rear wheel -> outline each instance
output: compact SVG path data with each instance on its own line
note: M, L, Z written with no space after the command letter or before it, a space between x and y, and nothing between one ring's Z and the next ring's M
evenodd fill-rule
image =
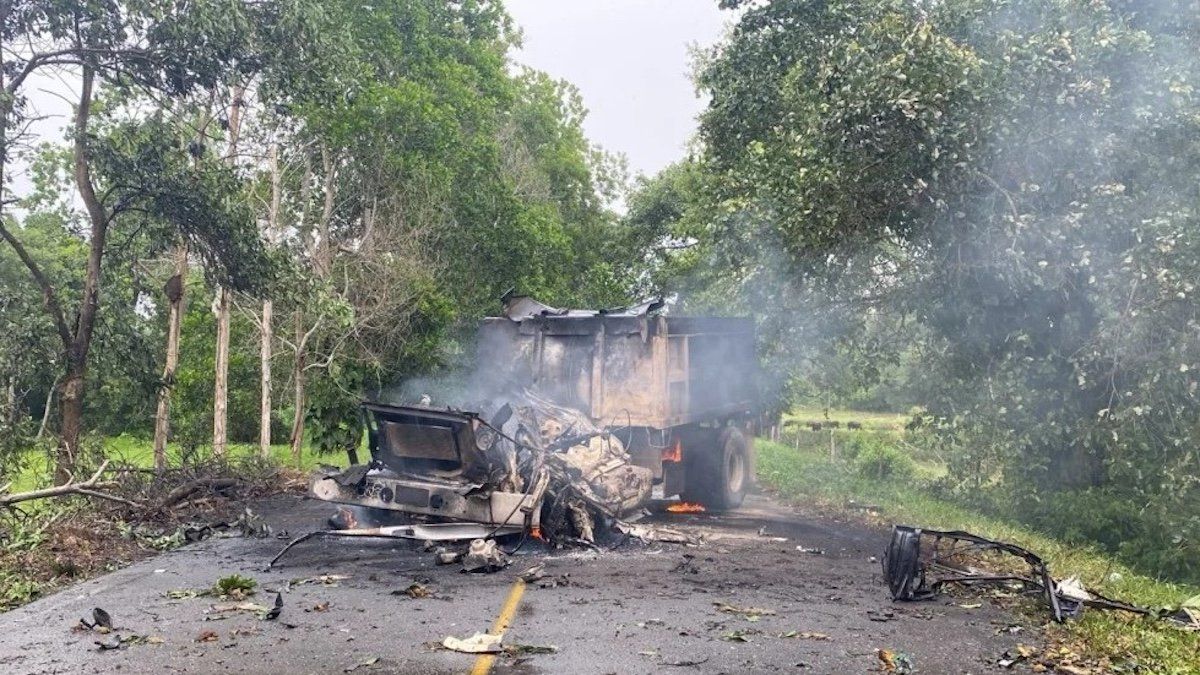
M741 430L731 425L706 435L705 442L697 444L690 448L685 445L685 463L687 471L683 500L696 501L713 510L728 510L740 506L751 481L752 461L750 445Z

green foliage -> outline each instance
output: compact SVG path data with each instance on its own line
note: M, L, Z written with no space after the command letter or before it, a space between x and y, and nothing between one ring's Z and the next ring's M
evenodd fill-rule
M6 571L0 574L0 601L0 611L5 611L23 605L37 598L41 593L41 584L33 580L14 573Z
M149 249L142 254L159 253L181 239L213 282L242 292L261 293L273 280L282 261L271 257L259 235L251 205L243 196L243 178L224 161L208 153L196 159L191 141L181 136L182 131L159 114L152 117L114 123L98 141L95 151L95 169L102 177L101 187L114 219L135 221L122 223L123 229L144 238Z
M944 460L950 474L939 483L947 495L1005 507L1005 513L1042 522L1068 505L1049 496L1063 490L1099 496L1123 515L1136 503L1144 527L1164 537L1139 561L1159 560L1161 573L1192 574L1175 562L1177 550L1193 551L1199 409L1196 378L1199 348L1194 280L1200 274L1195 186L1200 182L1200 103L1193 90L1200 66L1190 46L1200 22L1198 3L1089 3L1072 0L954 0L939 3L775 0L725 3L743 9L727 40L700 58L697 83L712 99L700 122L703 154L685 169L671 168L631 200L631 214L693 244L660 266L687 265L679 287L687 304L766 308L760 334L769 372L782 373L773 391L826 403L859 399L885 380L900 381L894 395L900 405L921 404L929 415L912 442ZM1099 514L1087 534L1128 556L1133 552L1101 534L1110 516Z
M225 596L240 597L252 594L257 586L257 581L252 578L242 576L237 574L234 574L218 579L213 588L213 592L219 596Z
M848 434L841 440L838 450L852 465L856 473L862 477L877 480L893 480L899 482L907 482L916 477L917 471L916 464L910 456L897 448L893 439L887 434L861 432Z

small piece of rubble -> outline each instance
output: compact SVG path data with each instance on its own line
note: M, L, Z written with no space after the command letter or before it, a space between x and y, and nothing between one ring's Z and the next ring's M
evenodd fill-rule
M478 572L491 573L507 567L510 563L505 554L497 546L495 540L474 539L471 543L470 547L462 559L462 569L466 572Z
M499 653L503 650L501 643L502 636L485 633L477 633L467 638L459 638L452 636L445 637L441 644L444 648L453 651L472 654Z

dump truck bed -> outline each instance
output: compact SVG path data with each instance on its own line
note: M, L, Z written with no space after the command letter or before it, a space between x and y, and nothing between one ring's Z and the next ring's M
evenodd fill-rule
M602 426L630 426L662 429L750 412L755 406L755 334L752 319L652 315L649 305L616 313L570 311L558 313L510 302L506 306L506 316L486 319L481 329L480 362L494 364L511 381L521 382L543 393L561 405L581 410Z

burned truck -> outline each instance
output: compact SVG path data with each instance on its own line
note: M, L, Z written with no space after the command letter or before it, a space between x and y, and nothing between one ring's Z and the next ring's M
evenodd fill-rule
M431 522L470 522L492 528L494 534L522 531L591 541L599 520L610 523L647 505L656 485L664 498L676 497L717 511L739 507L753 476L754 456L749 427L756 405L754 326L751 319L669 316L660 300L617 310L560 310L522 296L507 296L502 316L485 319L480 327L476 369L471 381L471 403L446 404L430 395L399 405L365 402L371 463L317 475L310 494L322 500L426 517Z

